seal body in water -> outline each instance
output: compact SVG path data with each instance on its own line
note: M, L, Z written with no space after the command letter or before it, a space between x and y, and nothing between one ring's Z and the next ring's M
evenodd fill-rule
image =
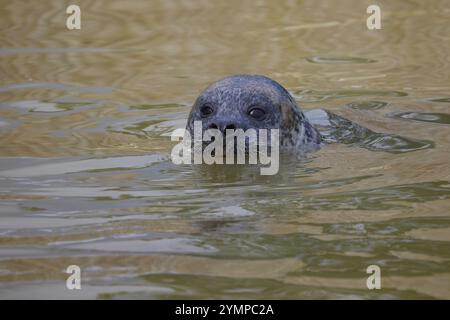
M203 91L196 100L189 115L186 128L193 137L194 121L201 121L203 133L209 129L218 129L225 135L227 129L275 129L279 129L279 143L280 149L289 149L303 153L316 150L320 147L321 137L316 128L310 123L287 90L275 81L267 77L258 75L235 75L220 80L212 84Z

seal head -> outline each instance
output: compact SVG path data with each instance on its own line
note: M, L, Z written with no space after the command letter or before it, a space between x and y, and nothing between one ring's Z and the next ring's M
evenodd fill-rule
M202 121L202 131L210 129L217 129L225 134L226 129L275 129L279 129L280 143L280 148L306 152L319 149L321 138L319 132L311 125L287 90L275 81L267 77L258 75L235 75L220 80L212 84L204 90L196 100L189 115L186 129L193 135L194 121Z

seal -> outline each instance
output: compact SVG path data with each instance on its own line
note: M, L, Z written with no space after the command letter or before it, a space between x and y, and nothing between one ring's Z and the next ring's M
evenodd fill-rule
M275 81L265 76L244 74L226 77L208 86L195 101L188 118L186 129L193 135L194 121L201 121L203 133L209 129L217 129L224 133L226 129L240 129L244 130L251 129L279 129L280 149L289 149L303 153L319 149L321 141L321 136L317 130L304 115L293 98L285 88Z

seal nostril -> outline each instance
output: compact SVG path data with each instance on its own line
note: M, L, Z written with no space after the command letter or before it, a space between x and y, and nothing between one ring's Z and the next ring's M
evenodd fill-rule
M237 127L233 124L229 124L231 125L228 125L224 128L226 129L224 130L229 129L235 130L236 128Z

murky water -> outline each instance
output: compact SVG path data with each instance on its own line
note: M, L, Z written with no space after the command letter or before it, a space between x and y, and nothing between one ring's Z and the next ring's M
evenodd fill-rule
M366 27L366 8L372 1L147 1L78 1L82 11L82 31L66 30L65 1L0 1L0 76L0 298L233 298L450 298L450 22L449 1L377 1L382 9L382 31L369 31ZM260 176L256 168L241 166L214 167L176 166L169 160L172 130L183 127L192 102L205 85L229 74L254 73L270 76L286 87L305 110L324 109L331 113L328 123L319 123L330 144L301 162L284 159L278 176ZM82 290L67 291L65 269L74 263L82 269ZM378 264L382 273L382 290L366 289L366 267Z

